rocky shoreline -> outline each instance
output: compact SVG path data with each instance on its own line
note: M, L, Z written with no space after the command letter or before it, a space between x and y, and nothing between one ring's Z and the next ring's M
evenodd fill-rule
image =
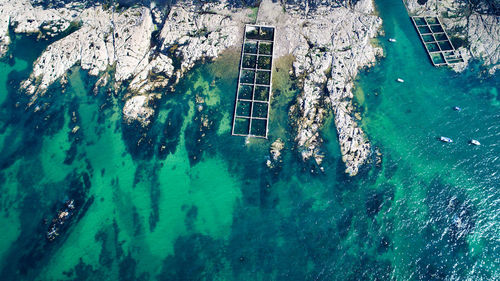
M125 95L124 118L128 122L139 121L143 126L147 126L154 111L149 105L151 100L161 97L163 91L158 91L169 85L173 86L185 72L192 68L198 60L216 58L220 52L239 43L244 24L249 21L250 9L229 9L227 3L207 4L200 6L190 2L181 3L171 8L169 14L165 16L153 5L146 7L139 6L117 11L112 7L105 7L101 5L85 8L83 4L71 3L61 8L45 10L39 6L33 6L29 0L8 0L1 4L0 13L4 21L0 23L0 55L6 55L10 41L8 28L13 26L16 33L41 33L45 29L53 30L53 34L67 30L70 25L80 25L77 30L49 45L35 62L30 77L22 83L21 87L31 98L30 105L36 102L38 96L43 95L50 85L59 79L63 79L70 68L78 64L92 76L103 75L113 68L113 77L117 90L124 81L130 82ZM162 27L156 39L151 36L158 26ZM174 66L174 60L180 61L180 66ZM153 39L160 43L153 45Z
M239 44L244 25L249 20L250 9L229 9L226 2L196 5L192 2L179 3L171 7L168 15L164 15L153 5L149 7L138 6L118 11L111 7L96 6L90 7L76 3L55 9L43 9L39 6L33 6L29 0L7 0L2 6L0 13L6 21L0 24L1 49L5 55L9 41L8 30L13 24L17 33L40 33L44 30L50 30L54 34L64 32L71 25L80 25L77 30L50 44L34 64L32 75L20 85L24 91L31 96L31 106L56 80L63 79L70 68L78 64L91 75L102 75L95 88L106 84L111 78L117 90L124 82L129 82L124 97L123 117L127 123L138 122L146 127L154 113L151 103L162 96L162 90L177 83L180 77L198 61L217 57L223 50ZM382 54L382 50L372 45L369 41L377 35L382 20L374 14L373 0L360 0L354 7L320 5L312 9L306 7L262 1L257 20L258 24L271 24L277 27L275 50L275 59L291 53L294 57L293 74L298 77L303 90L290 111L290 116L295 121L297 129L296 141L303 159L313 158L318 165L322 164L321 139L319 131L328 112L333 112L347 174L355 175L371 153L371 148L364 133L353 117L352 94L353 80L359 69L375 62L377 56ZM153 38L153 32L160 27L157 38Z

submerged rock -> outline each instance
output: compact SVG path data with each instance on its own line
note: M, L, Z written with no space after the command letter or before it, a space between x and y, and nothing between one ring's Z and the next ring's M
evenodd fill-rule
M149 9L145 8L130 8L119 14L98 6L84 10L77 18L83 23L80 29L61 39L51 44L34 63L33 71L28 79L22 83L22 87L28 94L32 95L32 101L45 92L49 86L61 77L74 65L79 63L83 70L88 70L90 75L98 75L112 65L116 66L114 78L118 83L124 81L134 76L147 66L148 62L145 58L149 54L151 34L154 28Z
M282 160L280 160L281 156L281 151L282 151L284 147L284 143L281 139L277 138L271 145L270 150L271 159L269 159L266 161L266 165L270 168L274 168L276 163L277 162Z
M284 142L280 139L278 138L277 140L273 142L271 146L270 153L272 157L273 160L277 161L280 157L281 155L281 151L284 147Z

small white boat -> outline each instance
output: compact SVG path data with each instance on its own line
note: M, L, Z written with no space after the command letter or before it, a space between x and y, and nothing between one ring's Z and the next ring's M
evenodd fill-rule
M470 142L472 145L476 145L477 146L481 145L479 141L472 139L471 138Z
M456 106L452 108L454 109L453 110L457 111L461 111L461 108L457 106Z
M396 39L392 38L389 38L388 41L391 42L396 42Z
M404 83L404 80L400 78L396 78L398 79L396 81L400 83Z
M447 137L441 136L440 139L440 141L448 143L452 143L453 141L452 139Z

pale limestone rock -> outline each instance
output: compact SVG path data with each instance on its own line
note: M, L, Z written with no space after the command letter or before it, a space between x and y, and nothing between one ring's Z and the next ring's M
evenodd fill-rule
M488 15L472 14L468 19L467 33L470 44L470 52L473 57L482 59L487 66L491 66L490 73L492 74L500 68L500 17L492 15Z
M75 19L81 11L77 4L67 4L66 7L58 9L44 9L41 7L34 7L29 0L0 0L0 57L5 55L6 52L11 41L9 37L9 26L15 26L14 31L17 33L39 33L42 26L45 31L50 31L51 35L55 35L66 30Z
M132 97L126 101L124 106L123 111L124 120L130 124L135 121L138 121L143 126L149 125L151 116L153 116L154 112L153 108L150 107L149 103L151 98L145 95L140 95Z
M58 79L72 67L79 62L83 70L89 70L89 74L96 75L105 70L111 65L116 64L115 80L119 82L129 79L148 65L147 57L149 53L151 34L153 27L150 11L146 8L130 8L119 14L104 10L99 6L83 10L79 17L82 22L82 28L51 44L36 61L29 79L23 82L22 86L34 101L39 94L43 94L49 86Z
M115 81L124 81L131 78L148 65L148 60L151 43L151 34L154 30L150 9L144 8L135 8L133 9L128 9L122 14L113 14L114 30L114 48L116 60L116 66Z
M160 23L165 16L152 4L151 8L139 7L130 8L116 14L113 8L105 10L99 5L86 9L76 8L77 4L68 4L66 8L46 10L40 7L33 7L28 0L0 0L0 13L10 20L0 22L0 47L5 53L9 40L7 33L11 20L17 25L15 32L37 32L41 29L53 32L63 25L53 20L53 16L67 24L71 21L77 22L81 25L78 30L48 46L34 64L33 71L28 79L22 82L21 87L27 93L32 95L30 104L34 103L39 95L43 94L52 83L61 78L73 66L78 64L91 75L101 75L111 68L115 68L113 80L117 86L126 81L130 81L128 92L124 98L134 103L128 102L124 115L127 120L136 116L138 121L147 120L140 114L128 114L136 112L147 114L152 108L141 110L131 110L148 104L137 102L145 100L131 100L130 96L135 95L151 97L156 89L166 87L174 75L177 80L199 60L217 57L221 51L240 42L244 24L248 19L249 9L229 9L226 2L214 4L210 3L201 6L190 3L173 6L165 22L158 38L163 44L158 48L151 48L151 36L156 27L153 21ZM167 54L179 57L181 62L181 68L175 71L172 59ZM106 78L98 81L96 87L104 85L110 80L105 73ZM25 16L19 16L19 10L26 10ZM154 11L154 20L150 9ZM98 93L98 89L94 88L94 93Z
M130 91L139 93L140 94L145 94L146 92L150 92L158 88L167 86L168 82L168 78L173 75L174 68L173 64L172 59L165 55L160 53L140 72L134 77L130 83L129 87ZM151 77L151 74L155 74L156 78Z
M214 58L218 56L220 52L241 42L241 39L244 25L242 21L237 19L243 19L248 12L244 10L235 10L231 16L225 14L225 5L213 5L207 4L201 10L206 11L210 10L212 13L201 13L192 6L173 6L161 31L160 36L163 42L162 48L167 49L174 46L176 56L182 57L181 68L178 72L179 77L186 71L193 67L196 62L203 58Z

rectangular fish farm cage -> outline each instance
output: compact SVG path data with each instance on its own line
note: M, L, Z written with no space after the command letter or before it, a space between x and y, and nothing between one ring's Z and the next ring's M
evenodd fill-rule
M267 138L269 118L272 81L272 70L275 30L273 26L253 25L246 25L241 55L238 80L238 86L236 94L232 131L232 135L237 136L246 136L263 138Z
M454 47L442 25L438 17L430 16L413 16L411 18L414 25L429 57L434 66L440 66L463 62L464 61L461 55Z

